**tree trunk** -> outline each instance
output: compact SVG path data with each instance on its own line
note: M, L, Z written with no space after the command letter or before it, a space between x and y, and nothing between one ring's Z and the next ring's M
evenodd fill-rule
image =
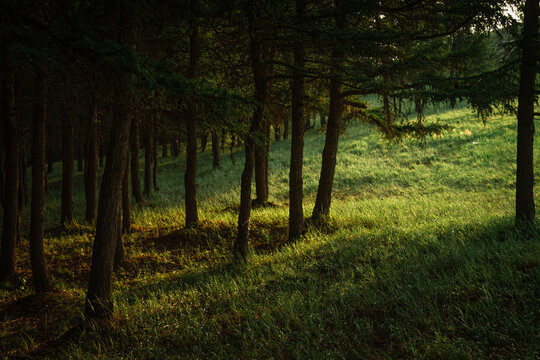
M62 115L62 185L61 208L61 225L73 223L73 175L74 167L73 144L73 126L70 111L67 104L63 104Z
M267 154L268 146L269 124L267 120L263 120L261 126L261 134L263 137L262 141L264 145L259 144L255 146L255 170L256 192L256 198L253 205L259 206L263 206L268 203L269 192L268 179L268 152Z
M186 167L184 179L185 189L185 203L186 217L185 219L186 227L194 227L198 225L197 185L196 179L197 171L197 133L198 111L197 104L193 101L189 101L188 104L186 123L187 132ZM190 53L189 76L193 79L198 78L198 66L200 54L199 47L199 32L198 25L192 16L191 26L192 30L190 37Z
M322 127L326 126L327 122L326 116L322 114L320 115L321 127Z
M114 99L113 120L105 167L102 179L96 225L96 233L93 247L92 262L90 273L89 285L86 299L85 312L88 317L101 318L108 318L113 311L112 290L112 274L118 234L121 230L120 213L124 175L128 158L130 123L127 113L127 107L124 99L126 90L124 83L116 86Z
M152 149L154 141L153 140L153 124L152 126L153 119L149 116L146 123L146 130L147 128L146 135L145 154L144 183L144 195L148 197L152 195L152 169L153 153Z
M15 277L16 263L16 246L18 215L19 161L19 131L17 126L15 102L14 75L10 73L4 80L2 86L2 111L3 129L5 152L5 160L4 164L5 174L5 181L4 204L2 234L0 253L0 280L6 280Z
M334 48L332 59L332 76L330 82L330 103L328 121L326 132L325 144L323 151L321 171L315 205L312 216L313 220L318 221L323 216L329 215L330 210L332 190L335 172L336 161L336 157L338 146L339 133L341 118L343 110L343 100L341 96L341 84L338 73L341 62L344 54L339 50Z
M28 180L27 171L27 166L28 160L26 147L24 143L19 145L19 156L20 160L19 179L19 192L18 203L19 217L22 212L28 200L29 196ZM44 178L47 179L47 177Z
M284 140L288 139L289 133L289 122L287 119L284 124L284 128L283 137Z
M4 142L3 144L4 135L1 131L0 134L0 185L0 205L2 206L3 210L5 210L4 205L5 207L4 200L5 181L4 170Z
M53 153L52 149L52 145L50 145L48 146L48 150L46 153L47 164L47 168L46 173L49 174L53 173L54 169Z
M88 124L87 141L85 170L84 174L86 203L86 213L85 217L86 221L91 222L95 220L97 208L98 192L97 174L98 160L98 107L96 95L93 93L92 100L92 113Z
M137 204L143 204L143 197L141 188L140 171L139 156L140 150L139 127L139 120L137 116L132 118L130 144L131 142L131 169L132 191L133 196Z
M247 256L251 207L251 190L254 162L255 143L253 137L259 133L264 113L265 103L267 96L267 80L265 76L266 70L265 66L262 62L262 51L263 45L255 30L256 9L253 8L255 4L250 2L247 10L248 24L248 29L250 40L250 52L251 64L255 89L254 97L257 104L254 111L250 127L250 132L245 142L245 161L244 168L241 179L241 197L238 221L238 229L237 238L233 250L236 257L245 260Z
M77 171L81 173L84 169L84 162L83 160L84 156L84 152L82 143L79 143L77 155L78 155L77 167Z
M274 129L275 141L277 141L281 140L281 131L280 126L274 126Z
M46 172L46 80L45 75L42 70L37 70L36 78L33 111L32 138L32 186L31 209L30 232L29 236L30 248L30 257L33 277L33 281L36 292L50 292L53 288L49 276L43 247L44 227L45 182Z
M303 229L303 175L302 177L303 163L304 131L304 96L305 92L304 85L304 76L303 71L305 64L305 55L303 42L299 41L295 44L294 51L294 76L292 82L292 96L291 105L292 113L291 122L292 126L291 157L289 184L290 189L289 194L289 241L293 241L297 239L302 235ZM296 10L300 28L304 22L305 10L305 4L304 0L296 0Z
M126 166L126 168L123 179L122 198L122 232L126 233L130 232L131 226L131 214L130 203L129 180L129 162Z
M222 165L221 164L221 155L222 151L219 136L216 130L212 131L212 139L211 137L212 143L213 165L213 169L221 169Z
M171 142L171 155L176 158L178 157L180 153L179 149L179 145L178 140L173 138Z
M522 58L520 80L519 99L517 119L518 123L517 152L516 195L516 224L531 222L535 220L535 209L533 189L534 185L534 134L535 130L534 123L534 113L536 68L537 60L536 55L538 48L538 23L539 7L538 0L526 0L524 11L524 21L522 47Z
M162 158L167 158L168 156L168 143L165 141L164 140L162 147Z
M153 165L152 178L152 182L154 191L159 191L158 182L157 183L158 167L158 155L157 148L158 143L156 133L157 133L156 128L154 122L154 142L152 148Z
M203 152L205 151L207 146L208 140L208 133L203 133L201 137L201 150L199 151Z

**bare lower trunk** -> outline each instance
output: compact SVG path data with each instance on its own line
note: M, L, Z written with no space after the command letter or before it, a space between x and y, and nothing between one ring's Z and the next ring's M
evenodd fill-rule
M262 126L262 131L264 146L259 145L255 147L255 170L256 192L256 198L253 205L259 206L263 206L268 203L269 194L268 177L268 159L267 146L268 140L267 135L269 132L269 125L268 121L263 121Z
M341 97L341 83L336 77L339 75L336 73L343 56L340 51L334 49L332 69L333 75L330 82L330 105L325 143L323 151L321 171L316 199L312 216L313 220L317 221L323 216L329 215L330 210L332 190L335 172L336 160L338 145L340 123L343 110L343 100Z
M304 84L304 76L303 71L305 64L304 44L299 42L295 45L294 52L295 73L292 82L292 97L291 101L292 117L291 121L292 127L291 156L289 183L289 241L293 241L301 236L303 231L303 178L302 174L303 160L304 134L304 97L305 93ZM305 4L303 0L296 0L296 9L299 22L301 27L305 13Z
M220 140L218 134L216 130L215 130L213 131L212 132L212 143L213 165L213 169L221 169L221 153L222 153Z
M539 5L537 0L526 0L524 14L524 22L522 46L523 51L521 69L518 112L517 119L518 123L517 152L516 195L516 223L532 222L535 218L535 209L533 187L534 189L534 135L535 131L534 120L535 84L537 59L536 54L537 50Z
M122 198L122 232L126 233L130 232L131 226L131 213L130 202L129 181L130 175L129 168L129 163L128 163L125 170L123 179Z
M98 165L98 107L96 95L92 95L92 113L89 121L87 134L86 159L84 172L86 207L85 219L89 222L93 222L96 216L98 195L97 173Z
M153 120L150 116L147 120L146 127L147 128L146 135L145 155L144 184L144 195L149 197L152 193L152 187L153 189L152 180L152 172L153 152L152 148L154 143L153 136L154 136L153 132L154 128L152 124Z
M143 199L141 187L140 174L139 154L140 152L139 125L139 120L137 116L132 119L131 132L131 137L130 141L131 145L131 169L132 189L132 193L136 203L139 204L143 203Z
M73 128L70 111L64 103L62 117L62 186L61 209L61 225L73 223L73 172L74 168L73 143Z
M197 131L198 111L197 104L193 101L188 102L188 108L186 121L187 133L186 166L184 179L185 193L186 227L193 227L198 225L197 182L196 184L197 168ZM199 49L199 33L198 26L193 17L191 24L192 30L190 37L190 53L189 76L194 79L198 77Z
M4 164L5 174L5 183L4 204L2 234L0 253L0 280L5 280L15 277L16 263L16 245L18 218L19 159L19 132L16 119L14 79L14 75L10 74L3 79L2 90L2 121L5 151L5 160Z
M47 292L53 289L49 276L43 247L44 225L45 188L46 166L46 99L46 84L45 75L42 70L37 70L34 99L32 133L32 188L31 209L30 232L29 238L30 246L30 257L32 269L34 287L37 292Z
M263 44L255 30L256 12L255 3L249 3L246 13L248 18L248 27L250 39L250 51L251 65L255 89L254 97L257 102L251 122L249 135L245 142L245 161L244 168L241 179L241 195L238 222L238 229L237 238L233 248L233 252L237 258L246 260L248 249L249 230L251 207L251 190L254 162L254 157L255 145L253 137L257 135L260 131L268 89L266 75L269 71L262 62L262 58Z
M120 213L123 181L128 157L130 122L126 114L127 108L124 97L126 88L120 85L115 92L115 106L113 112L113 122L107 155L107 159L102 179L96 226L96 233L93 248L89 285L86 299L85 312L88 317L101 318L108 318L113 311L112 290L112 274L118 234L121 230Z
M157 140L155 124L154 125L154 142L152 148L153 167L152 176L152 182L154 191L159 191L158 182L157 183L158 167L158 159L157 144L158 146Z

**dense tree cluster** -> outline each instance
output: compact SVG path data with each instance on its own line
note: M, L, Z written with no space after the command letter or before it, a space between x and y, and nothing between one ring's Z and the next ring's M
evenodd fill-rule
M16 245L22 236L21 214L28 197L31 201L29 240L35 291L40 292L52 290L43 249L45 193L47 189L47 172L57 160L62 162L61 225L73 224L73 172L83 171L86 206L85 221L96 227L85 314L91 317L108 317L112 311L112 273L125 259L121 233L130 232L130 206L145 203L159 187L157 180L159 157L178 156L185 146L186 166L184 182L186 228L199 225L197 190L197 153L205 150L210 137L214 169L219 172L223 151L243 145L245 154L236 240L232 251L241 262L248 256L251 207L269 205L268 161L272 131L276 140L291 138L289 221L289 241L295 241L305 232L302 171L304 135L319 118L325 138L318 189L310 221L316 224L329 217L339 138L350 118L358 118L375 126L387 139L398 140L405 136L422 136L443 130L443 124L427 124L421 112L426 104L467 100L484 117L499 106L508 111L517 111L518 127L516 222L534 222L533 183L533 156L535 83L538 66L538 2L490 0L458 1L383 1L313 0L277 1L259 0L219 1L189 0L139 1L4 1L0 4L1 120L1 185L3 216L0 262L0 279L12 279L16 273ZM375 108L361 101L361 95L378 94L382 105ZM416 119L408 119L405 103L415 104ZM523 22L508 14L511 8L521 11ZM26 173L31 164L31 193L29 197ZM98 188L98 167L105 168ZM140 165L140 151L144 149L144 165ZM251 194L255 181L255 199Z

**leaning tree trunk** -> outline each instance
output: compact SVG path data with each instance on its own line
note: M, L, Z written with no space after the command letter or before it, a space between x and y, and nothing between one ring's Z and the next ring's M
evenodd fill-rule
M304 97L305 95L303 70L305 65L305 55L303 42L299 41L295 44L294 51L294 73L292 83L292 93L291 106L292 114L291 119L292 129L291 152L291 158L289 182L289 241L293 241L297 239L302 235L303 229L303 178L302 174L304 138ZM302 26L305 14L305 4L304 0L296 0L296 9L299 25Z
M534 187L534 135L535 131L534 120L535 85L536 73L538 42L538 23L539 7L538 0L525 0L524 21L522 48L523 53L521 68L518 111L517 117L518 123L517 150L516 195L516 223L523 223L535 221L535 209L533 189Z
M130 140L131 144L131 169L132 191L133 196L137 204L143 204L143 197L141 188L140 173L139 154L140 150L139 127L139 120L137 116L132 118L131 132L131 136Z
M186 217L185 219L186 227L194 227L198 225L197 185L196 179L197 171L197 127L198 111L197 104L193 101L189 101L188 105L186 121L187 134L186 167L184 179L185 193L185 205ZM190 53L189 76L195 80L198 75L198 66L200 54L199 47L199 34L198 25L192 17L192 31L190 37Z
M254 111L250 127L250 132L245 141L245 163L241 178L241 196L238 223L238 229L237 238L233 248L233 253L239 258L245 260L247 255L248 247L249 231L251 207L251 190L254 162L255 143L253 137L259 132L263 118L265 103L267 96L267 80L265 76L266 70L265 66L262 62L262 49L263 45L255 31L255 22L256 16L253 8L254 4L250 3L247 10L248 22L248 27L250 39L250 52L251 64L255 89L254 97L257 104Z
M61 208L61 224L69 224L73 222L73 182L74 162L73 139L73 126L70 111L67 104L63 104L62 115L62 185Z
M126 87L117 84L114 99L113 122L106 162L101 185L96 226L96 233L93 248L90 276L85 308L86 316L97 318L109 318L113 310L112 291L112 275L118 234L121 230L120 216L124 175L128 158L130 123L127 113L127 107L125 103L125 95Z
M343 110L343 101L341 93L341 83L338 77L339 65L343 58L343 54L340 50L334 49L332 59L332 76L330 82L330 104L325 143L323 151L321 171L316 199L312 217L313 220L317 221L323 216L329 215L330 210L332 190L335 172L336 160L338 145L339 133L341 118Z
M221 169L222 165L221 164L221 153L222 153L220 140L218 134L216 130L213 130L212 133L212 139L211 137L212 143L213 165L213 169Z
M154 142L153 138L154 136L153 132L154 128L152 124L153 120L149 115L146 125L147 130L146 134L145 157L144 180L144 195L148 197L152 195L152 171L153 151L152 149Z
M96 216L98 195L97 171L98 167L98 159L99 155L98 148L98 105L95 93L92 97L92 114L88 124L86 157L84 178L85 184L86 208L86 213L85 217L87 222L93 222Z
M43 247L44 227L45 180L46 174L46 82L45 75L42 70L37 70L36 78L33 111L32 138L32 187L31 208L30 231L29 239L30 245L30 257L33 277L33 281L36 292L50 292L53 288L49 276Z
M4 80L2 86L2 95L0 99L2 103L2 121L5 151L5 158L4 167L5 171L3 224L2 229L2 235L0 251L0 280L6 280L15 277L16 263L16 245L18 218L19 159L19 132L16 119L14 75L10 73Z

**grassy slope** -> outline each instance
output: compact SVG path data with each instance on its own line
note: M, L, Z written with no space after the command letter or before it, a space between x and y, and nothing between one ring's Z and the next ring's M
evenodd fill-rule
M27 354L38 349L38 354L66 358L379 358L540 358L540 237L538 229L527 235L512 229L515 158L515 119L495 117L485 126L465 109L435 115L455 128L440 138L428 138L425 143L410 139L397 144L384 143L368 126L353 124L341 139L332 207L332 219L324 229L310 229L304 240L294 246L276 249L286 238L289 143L285 140L272 145L270 167L271 196L277 207L253 211L253 255L247 265L231 265L229 253L234 236L242 158L237 152L235 167L226 156L223 171L211 170L211 152L201 154L199 172L199 200L203 222L201 231L183 230L183 159L163 159L159 180L161 191L152 198L150 206L134 209L135 230L126 241L130 264L115 275L116 320L107 329L64 332L80 318L91 252L92 228L78 225L63 235L51 233L46 243L56 284L62 291L45 297L29 297L29 272L22 266L23 289L0 292L0 354ZM312 131L306 137L305 174L305 215L309 215L314 201L324 138ZM46 213L51 227L59 221L59 173L53 175ZM83 218L82 177L77 177L76 214ZM28 262L25 243L20 251L23 263ZM535 177L540 177L540 169L537 165Z

